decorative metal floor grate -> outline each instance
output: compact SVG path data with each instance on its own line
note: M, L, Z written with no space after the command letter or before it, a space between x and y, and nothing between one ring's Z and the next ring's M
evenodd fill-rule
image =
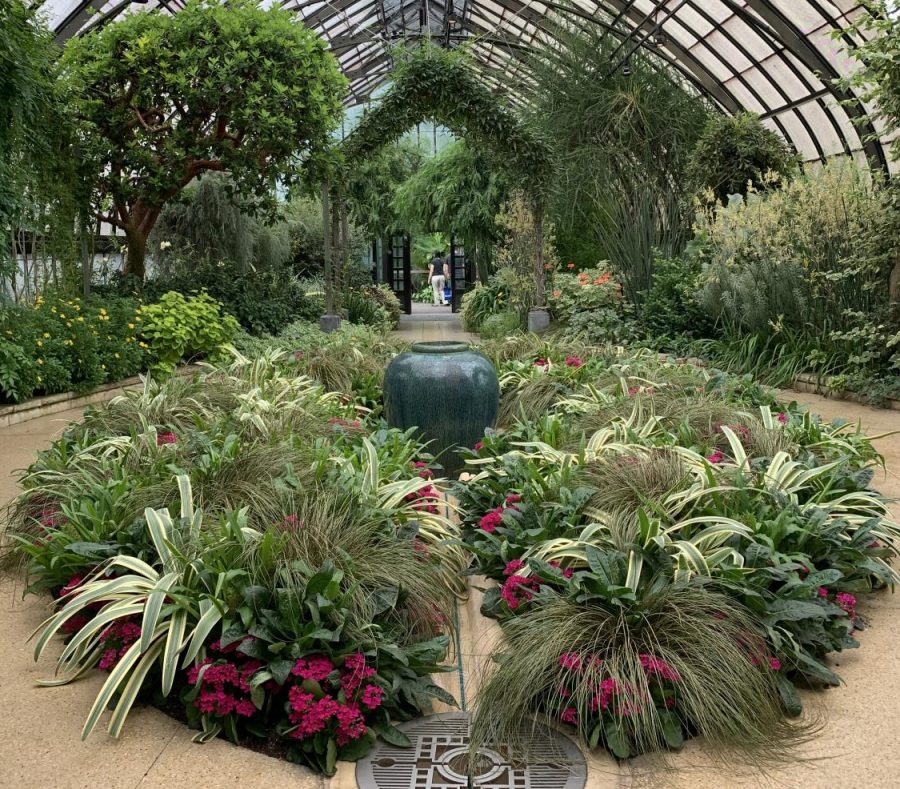
M533 752L527 764L509 758L502 745L480 751L472 778L467 777L469 738L469 717L465 712L437 714L398 726L413 742L412 748L400 748L380 741L367 757L357 762L356 777L359 789L468 789L473 786L482 789L584 789L587 771L585 761L578 747L562 733L546 727L536 729L543 735L533 746Z

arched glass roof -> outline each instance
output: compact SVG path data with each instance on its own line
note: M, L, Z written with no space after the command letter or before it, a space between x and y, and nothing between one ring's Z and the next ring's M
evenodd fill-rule
M305 24L327 40L351 84L347 104L362 103L391 77L393 45L427 36L452 47L467 41L485 82L501 91L524 73L528 50L552 44L562 28L597 25L619 41L612 57L623 62L639 47L648 47L726 114L746 109L761 115L766 124L787 138L808 162L839 154L866 156L892 172L900 169L900 162L891 162L886 148L891 138L856 94L836 86L835 80L857 67L848 51L858 39L846 29L865 12L858 0L269 0L296 12ZM184 0L38 0L49 24L61 40L100 25L120 14L154 8L176 13Z

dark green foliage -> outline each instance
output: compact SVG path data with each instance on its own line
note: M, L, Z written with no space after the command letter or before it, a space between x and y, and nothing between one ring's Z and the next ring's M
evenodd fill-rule
M205 290L215 299L223 304L225 311L234 316L245 330L253 334L274 334L298 318L318 319L318 312L315 304L305 296L304 288L287 265L262 265L258 268L241 266L230 261L182 253L169 254L169 273L149 280L136 289L149 301L158 298L165 292L176 291L186 296ZM127 287L129 280L125 280L122 286Z
M480 271L487 271L491 255L491 246L497 239L499 231L495 220L509 194L509 176L505 169L484 151L462 140L449 145L432 158L427 160L396 191L395 202L404 227L412 230L439 231L453 234L464 243L468 257L476 256Z
M740 112L733 116L715 115L710 118L691 155L688 174L697 190L711 189L719 202L725 203L731 194L746 195L749 182L759 190L790 176L797 170L798 157L782 137L762 124L758 115L748 112Z
M172 273L173 267L184 263L183 257L188 250L192 256L218 261L227 260L237 265L239 270L248 271L251 266L276 268L288 261L290 252L287 223L282 222L269 226L263 224L251 215L226 176L219 173L208 173L167 204L156 225L149 241L156 273Z
M479 79L462 51L449 51L424 42L411 52L398 52L391 86L374 108L366 112L359 124L344 142L343 149L350 166L354 167L423 119L431 119L470 141L473 145L494 153L508 168L510 179L523 188L535 202L542 201L552 173L549 149L541 137L522 123L511 110L503 105Z
M39 301L33 308L11 306L0 309L0 401L20 402L38 393L53 394L72 390L87 391L107 382L135 375L145 369L153 357L141 342L140 332L142 321L139 302L131 298L77 299L66 300L54 297Z
M143 277L145 244L163 206L198 175L209 170L226 171L249 209L273 210L275 181L289 186L302 174L297 157L301 153L307 164L321 154L338 119L345 82L325 42L299 23L292 12L278 8L262 9L255 0L238 0L227 5L190 0L178 13L130 13L81 37L69 39L63 61L64 77L82 145L81 155L92 167L96 213L125 232L129 249L128 266L130 273Z
M844 31L833 31L832 36L846 42L847 35L852 35L857 45L848 49L861 66L841 81L846 86L852 86L860 99L875 104L875 116L884 121L887 128L895 130L900 128L900 25L896 12L896 5L883 0L863 0L861 12ZM900 140L894 139L891 145L891 152L895 158L900 157ZM874 114L866 113L859 118L859 122L870 122Z
M690 253L690 243L685 253L678 257L666 259L657 259L654 265L653 283L646 295L638 312L641 329L650 337L708 337L714 334L714 322L700 305L697 298L701 268L701 261Z
M385 237L397 232L409 230L404 226L404 220L395 203L395 190L417 171L425 157L425 151L409 141L403 140L396 141L390 140L389 144L368 151L359 157L350 159L345 185L351 216L355 222L366 230L371 237Z
M519 89L533 102L532 123L551 143L557 168L549 214L555 224L561 260L591 267L607 259L622 276L628 298L638 302L652 281L652 263L657 249L673 255L687 239L690 226L690 209L685 174L688 158L708 116L707 107L650 54L632 54L630 77L612 69L618 40L599 27L586 31L561 32L560 46L540 48L528 72L537 83L524 82Z

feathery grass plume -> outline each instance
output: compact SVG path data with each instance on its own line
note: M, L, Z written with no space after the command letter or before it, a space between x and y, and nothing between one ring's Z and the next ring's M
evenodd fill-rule
M565 385L550 376L542 376L521 382L518 386L502 394L497 422L498 426L508 427L518 420L525 422L534 422L553 408L567 393Z
M485 678L476 699L472 727L471 754L487 743L507 743L513 752L528 757L535 730L522 723L542 717L558 722L564 709L574 708L578 736L584 746L602 744L613 749L604 730L593 732L601 713L597 701L600 681L612 679L619 695L602 712L603 720L613 722L627 742L628 756L666 748L667 738L658 699L653 700L641 654L664 661L677 675L674 706L664 711L674 713L683 732L704 737L706 747L721 761L785 760L791 756L792 748L816 730L816 721L787 722L779 700L777 672L771 668L750 615L725 596L698 584L677 586L659 579L650 585L636 604L624 607L578 604L545 591L532 609L503 624L502 654ZM580 671L565 667L564 655L577 655Z
M640 507L652 511L654 503L662 499L670 492L688 487L692 477L678 454L666 448L656 448L643 453L636 451L612 454L585 465L586 480L595 490L590 501L590 507L608 512L612 516L629 514L633 516Z
M362 505L359 501L335 491L320 490L297 495L277 520L273 519L261 538L249 547L243 560L257 583L265 587L304 585L310 572L329 561L345 573L345 583L354 589L349 601L351 613L344 633L352 639L371 640L372 622L378 619L399 645L413 643L451 628L454 597L440 579L440 570L417 541L414 531L397 533L388 513Z
M263 528L280 519L283 513L282 501L286 487L313 486L315 475L313 469L315 454L310 446L296 447L285 441L266 443L245 441L233 434L193 449L194 457L185 464L189 468L196 503L212 518L229 511L247 507L248 524L256 528ZM127 507L138 517L146 507L172 507L178 500L178 487L170 473L157 481L136 488L127 494Z

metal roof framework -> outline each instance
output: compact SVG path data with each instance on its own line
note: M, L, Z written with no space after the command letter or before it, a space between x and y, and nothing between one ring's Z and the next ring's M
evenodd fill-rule
M639 48L650 48L658 60L723 112L732 114L743 109L758 113L769 127L779 132L810 162L841 154L868 159L890 172L900 171L900 162L891 162L887 149L892 138L857 94L837 86L836 80L859 67L848 51L859 42L847 27L867 13L858 0L267 0L295 12L303 22L328 42L350 84L347 105L363 103L391 79L394 46L427 38L452 48L466 42L486 85L515 103L523 100L508 88L528 77L529 52L557 44L561 31L596 26L617 39L609 68L621 68ZM120 15L154 9L176 14L185 0L35 0L60 41L100 26Z

